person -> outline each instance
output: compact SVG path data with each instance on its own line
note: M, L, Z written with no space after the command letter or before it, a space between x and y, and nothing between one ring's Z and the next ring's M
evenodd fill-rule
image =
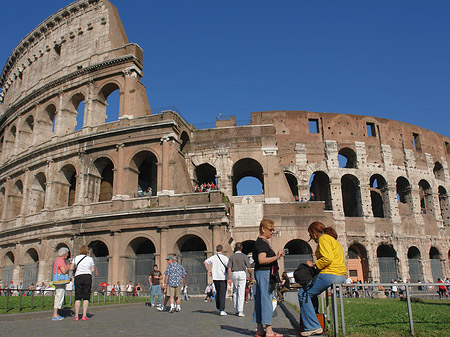
M216 254L210 257L204 261L204 265L212 279L216 290L216 307L218 311L220 316L226 316L227 314L225 311L225 303L227 287L227 281L226 283L227 276L226 267L229 261L227 257L222 254L223 247L220 243L216 247Z
M254 272L254 276L256 283L254 287L254 303L253 320L257 325L256 337L268 336L283 336L273 331L272 326L272 317L273 313L272 294L275 289L276 281L274 278L278 272L278 259L285 255L282 248L276 254L272 249L268 240L272 237L274 230L274 222L270 219L262 219L259 228L259 235L255 243L253 253L253 259L255 263ZM267 329L264 331L264 324Z
M138 282L135 288L137 296L139 297L142 290L142 287L140 282Z
M120 282L118 281L116 285L114 285L115 295L116 293L119 297L120 296L121 288Z
M211 283L208 283L205 289L205 292L206 296L204 300L204 302L207 302L209 299L212 303L213 293L213 287Z
M188 287L186 283L185 283L184 287L182 287L183 300L186 301L190 300L189 299L188 291Z
M91 293L92 279L92 273L94 272L95 268L93 259L89 255L89 250L87 246L83 245L80 249L80 255L76 256L73 262L76 268L75 277L75 314L74 321L79 321L79 312L81 300L83 300L82 316L81 320L86 321L90 319L87 316L87 311L89 303Z
M130 296L132 294L133 290L133 282L131 281L130 280L126 287L127 295Z
M283 272L281 278L281 282L279 286L277 291L278 297L280 301L284 301L284 293L290 290L290 280L286 272Z
M153 269L149 276L149 283L151 287L150 289L151 299L150 297L151 306L154 307L155 305L155 295L157 298L157 307L161 307L161 300L162 294L160 280L161 282L161 273L158 269L158 265L154 264Z
M318 243L315 253L317 259L315 263L311 261L307 261L308 266L315 268L319 273L313 285L309 285L305 287L300 288L298 295L301 312L301 319L303 323L304 329L300 336L310 336L314 334L321 334L323 330L316 316L316 311L318 303L317 296L334 283L345 283L347 271L345 264L343 248L337 240L337 234L333 227L326 227L322 222L314 222L307 228L311 239Z
M446 286L442 285L445 283L439 278L438 277L437 283L441 283L443 284L438 286L438 291L439 299L441 299L445 296L446 297L448 297L447 292Z
M172 263L169 265L164 273L164 286L168 285L167 286L167 291L166 295L170 297L170 303L171 307L169 311L171 313L177 312L181 311L181 288L184 284L186 273L185 268L178 263L178 258L175 256L171 257Z
M162 292L164 295L164 302L162 306L157 307L157 310L160 311L168 311L167 308L167 304L169 301L169 296L167 296L167 287L164 283L161 288L162 288ZM166 260L169 266L173 261L172 258L172 256L168 256L166 259Z
M228 281L229 285L233 284L233 301L235 312L240 318L245 316L243 311L245 295L245 291L247 274L246 271L248 271L251 279L252 277L251 267L246 255L242 253L243 246L241 242L237 242L235 246L235 252L230 256L229 261L227 265L228 271Z
M63 247L58 250L58 256L54 263L53 270L53 274L66 274L73 269L73 264L66 265L65 261L68 257L69 253L69 248ZM65 289L65 285L55 285L55 289L54 308L53 313L52 320L55 321L63 320L65 318L58 314L58 310L61 309L64 301Z

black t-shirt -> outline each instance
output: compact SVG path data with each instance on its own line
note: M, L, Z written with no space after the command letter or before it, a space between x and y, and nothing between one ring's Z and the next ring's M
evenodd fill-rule
M278 266L278 264L277 260L274 261L268 264L261 265L259 262L258 257L259 253L266 252L266 256L268 257L272 257L276 256L276 254L272 249L267 241L267 240L258 237L255 243L253 253L253 259L255 263L255 270L270 270L272 266Z

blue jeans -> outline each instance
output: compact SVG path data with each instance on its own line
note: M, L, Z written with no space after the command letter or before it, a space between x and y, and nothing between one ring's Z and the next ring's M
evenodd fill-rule
M254 291L254 301L253 322L258 324L267 325L272 325L273 306L272 301L272 294L269 290L269 286L270 270L255 270L254 275L257 284L253 287Z
M161 299L162 295L161 286L159 285L152 285L151 288L151 303L153 306L155 299L155 294L157 297L157 304L160 305L161 303Z
M317 329L321 328L321 326L317 319L316 315L316 311L314 307L313 301L315 300L317 304L316 297L333 284L345 283L346 278L344 274L340 276L332 274L324 274L320 273L317 277L315 283L311 286L307 286L308 289L302 288L298 291L298 295L301 313L301 318L304 327L304 331L308 331Z

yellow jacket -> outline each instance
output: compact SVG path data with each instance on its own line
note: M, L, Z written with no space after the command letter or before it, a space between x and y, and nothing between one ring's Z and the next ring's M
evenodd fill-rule
M346 275L347 272L345 264L344 253L343 249L340 243L335 239L331 236L327 234L323 234L319 239L315 254L318 260L315 263L320 272L321 273L339 275Z

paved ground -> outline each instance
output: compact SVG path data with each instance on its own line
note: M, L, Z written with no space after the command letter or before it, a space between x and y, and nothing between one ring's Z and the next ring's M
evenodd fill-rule
M253 336L257 325L252 323L253 301L245 305L245 317L238 317L232 313L232 303L228 300L226 306L229 316L219 316L215 309L215 303L205 303L202 298L192 298L187 302L182 302L182 312L176 313L160 312L143 304L129 304L100 307L94 307L88 311L91 321L75 321L69 316L65 320L55 322L51 320L51 312L10 315L4 315L0 317L0 336L19 336L23 337L30 336L109 336L161 336L165 337L182 336ZM283 306L277 308L277 316L273 321L274 330L287 336L297 336L294 322L296 314L291 315L290 310ZM68 310L67 315L73 313Z

